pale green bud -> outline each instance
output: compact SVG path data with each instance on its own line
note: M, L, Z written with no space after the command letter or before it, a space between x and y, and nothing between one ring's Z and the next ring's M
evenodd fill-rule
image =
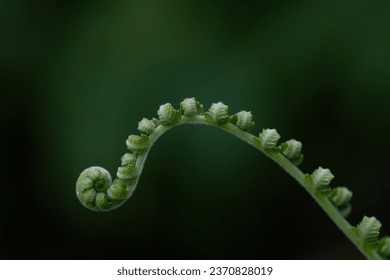
M370 217L364 216L361 222L356 226L358 236L361 241L365 243L370 243L375 242L379 239L380 229L382 225L381 222L374 217Z
M192 116L199 114L203 112L203 106L198 102L197 102L195 98L185 98L180 104L180 108L183 115L191 117Z
M165 104L160 106L158 112L157 111L161 124L166 125L174 124L175 123L179 121L181 117L181 115L180 111L174 109L174 108L171 103L167 103Z
M139 155L143 153L149 148L150 144L150 140L148 136L143 134L144 135L138 136L140 135L130 135L127 140L126 143L127 146L129 150L131 150L134 154Z
M275 129L263 129L261 133L259 135L259 144L262 149L267 150L274 150L281 136L278 133Z
M143 118L138 124L138 130L143 133L147 135L149 135L153 132L156 127L154 122L153 121L146 118Z
M228 107L229 106L227 106L221 102L217 102L219 103L213 103L210 108L209 111L204 114L207 121L220 125L225 123L229 120Z
M311 175L310 177L311 177L314 189L318 191L326 191L330 190L330 186L329 186L334 177L330 170L320 167L314 171Z

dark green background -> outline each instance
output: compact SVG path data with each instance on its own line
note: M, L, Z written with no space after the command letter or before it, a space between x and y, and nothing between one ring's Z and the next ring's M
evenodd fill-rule
M125 141L129 134L136 133L137 123L143 117L155 117L159 105L168 102L178 105L183 98L195 96L207 109L212 102L221 101L230 106L231 114L243 109L253 111L256 126L252 133L256 134L263 128L277 128L284 140L295 138L302 141L305 158L302 169L310 174L317 166L329 167L335 175L334 185L347 185L353 192L353 211L349 219L354 225L365 215L374 215L383 222L383 233L390 234L390 151L389 147L390 125L390 1L371 1L205 1L174 0L102 1L4 1L0 3L1 179L0 228L0 258L7 259L353 259L362 257L302 188L279 168L257 151L224 132L207 127L180 127L163 136L152 150L134 196L123 207L108 213L95 213L82 207L75 196L75 183L80 172L87 167L99 164L114 173L126 148Z

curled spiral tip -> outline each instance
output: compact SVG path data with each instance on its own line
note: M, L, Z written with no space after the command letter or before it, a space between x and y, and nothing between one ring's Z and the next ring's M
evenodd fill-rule
M92 210L99 211L107 211L115 208L131 195L134 188L134 179L127 180L117 179L112 183L111 176L108 171L101 167L94 166L86 169L80 174L76 184L76 194L81 203L86 207Z
M123 203L132 193L134 189L134 180L130 179L130 180L115 179L113 183L111 183L111 174L102 167L94 166L86 169L81 173L76 183L76 194L81 203L90 210L101 211L106 211L114 209Z
M99 206L102 206L102 198L100 194L104 194L108 190L111 185L112 180L110 175L108 171L100 167L95 166L86 169L81 173L77 181L76 186L76 192L77 196L82 204L88 208L96 210L100 208Z

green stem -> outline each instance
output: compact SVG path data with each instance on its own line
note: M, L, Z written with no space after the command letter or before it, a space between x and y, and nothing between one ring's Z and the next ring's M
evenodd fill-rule
M359 240L354 227L342 216L340 212L323 193L315 191L311 185L311 184L303 172L282 155L278 153L268 153L259 149L280 166L298 182L312 197L331 219L337 226L348 238L359 250L366 258L371 259L382 259L377 252L365 247Z

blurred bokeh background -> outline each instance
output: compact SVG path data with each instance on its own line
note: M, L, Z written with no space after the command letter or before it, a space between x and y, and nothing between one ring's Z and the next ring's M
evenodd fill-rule
M122 207L110 213L96 213L83 208L75 196L75 182L82 169L95 165L103 166L113 174L126 150L125 141L129 134L136 133L137 123L143 117L155 117L159 105L169 101L177 107L182 99L194 96L208 108L212 102L222 101L230 106L231 114L243 109L252 111L256 125L252 133L257 134L263 128L277 128L284 140L295 138L302 141L305 158L302 169L310 174L317 166L329 167L335 175L334 185L346 185L353 191L353 211L348 220L355 225L365 215L374 215L383 222L383 233L390 234L390 150L389 146L390 126L390 2L375 0L266 1L174 0L50 1L4 0L0 2L1 182L0 225L0 259L358 259L362 257L302 188L279 168L257 151L224 132L207 127L180 127L163 136L152 150L134 196Z

